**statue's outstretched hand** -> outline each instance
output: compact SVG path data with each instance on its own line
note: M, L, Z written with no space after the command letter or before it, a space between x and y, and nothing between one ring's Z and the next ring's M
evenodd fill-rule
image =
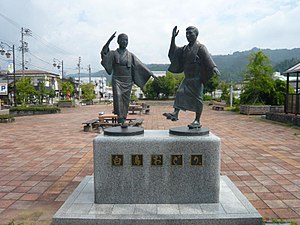
M178 29L177 31L177 27L176 25L173 29L172 36L172 38L174 38L178 35L179 31Z
M156 77L153 73L152 78L153 76L154 80L158 80L157 75Z

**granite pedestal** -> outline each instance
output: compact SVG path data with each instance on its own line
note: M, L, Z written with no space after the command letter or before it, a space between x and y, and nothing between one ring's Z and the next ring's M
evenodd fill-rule
M130 137L117 137L100 135L94 139L94 176L89 176L85 178L53 217L52 225L138 225L142 224L147 225L261 225L263 219L256 210L230 180L226 176L220 177L220 139L212 134L193 137L174 136L165 131L146 131L144 134Z
M220 139L211 133L203 136L175 136L164 130L146 130L144 134L129 137L100 135L94 139L94 167L95 203L108 204L186 204L215 203L219 202L220 168Z

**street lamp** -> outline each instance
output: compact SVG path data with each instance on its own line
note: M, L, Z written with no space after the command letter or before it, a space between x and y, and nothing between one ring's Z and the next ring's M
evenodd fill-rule
M15 108L17 106L16 93L16 80L15 63L15 47L14 45L10 46L10 45L4 42L2 42L0 43L1 51L0 49L0 54L3 55L5 54L7 58L10 58L11 54L10 51L12 51L13 57L13 71L14 87L13 91L14 93L14 104ZM3 45L5 45L9 48L6 52L6 54L4 49L3 46Z
M53 58L53 66L58 68L59 70L61 67L62 71L62 81L63 79L64 70L63 67L63 60L59 60L55 58Z

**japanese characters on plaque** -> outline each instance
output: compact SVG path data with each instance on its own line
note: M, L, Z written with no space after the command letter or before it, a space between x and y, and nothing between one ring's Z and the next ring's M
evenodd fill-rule
M162 154L153 154L151 155L150 156L150 162L151 166L162 166L166 163L170 163L171 166L183 166L184 164L184 158L182 154L171 154L170 157L170 162L165 162L164 161L164 155ZM130 165L136 167L140 167L144 165L144 155L142 154L131 154L130 157ZM203 155L201 154L191 154L189 157L190 165L193 166L202 166L203 164ZM120 154L112 154L111 157L111 165L114 166L123 166L124 164L124 155Z

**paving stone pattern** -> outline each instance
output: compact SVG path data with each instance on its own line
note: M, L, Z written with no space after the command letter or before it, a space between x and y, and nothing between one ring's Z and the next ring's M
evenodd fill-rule
M9 124L0 124L0 225L5 224L14 219L17 223L45 225L49 225L54 214L79 184L84 177L93 173L93 164L92 139L98 135L97 131L89 132L84 132L82 123L97 116L98 112L104 111L110 113L112 109L112 105L94 105L92 106L80 106L70 109L62 109L62 113L36 116L17 117L15 123ZM210 131L221 138L221 174L229 177L259 212L265 220L280 218L300 223L300 130L287 126L261 120L259 116L249 116L223 111L214 111L207 106L204 111L202 120L204 127L209 127ZM189 124L194 118L194 113L188 112L181 112L179 121L173 122L165 119L161 114L172 110L171 105L157 106L152 105L150 115L129 115L135 118L144 118L144 129L162 130Z

